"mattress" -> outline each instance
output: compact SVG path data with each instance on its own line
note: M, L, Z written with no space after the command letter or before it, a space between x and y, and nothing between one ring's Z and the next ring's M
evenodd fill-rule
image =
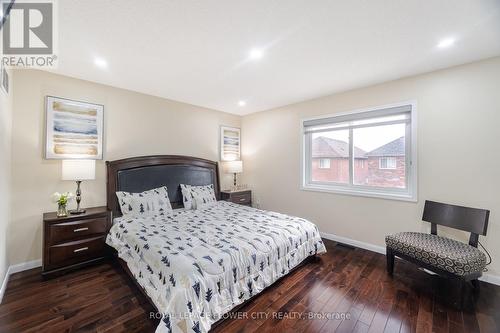
M116 218L106 240L107 244L116 249L119 257L125 261L130 271L160 312L158 316L161 320L156 332L208 332L211 326L233 308L252 297L283 276L309 256L326 252L317 227L305 219L239 205L224 201L220 201L209 207L198 210L176 210L164 216L147 218Z

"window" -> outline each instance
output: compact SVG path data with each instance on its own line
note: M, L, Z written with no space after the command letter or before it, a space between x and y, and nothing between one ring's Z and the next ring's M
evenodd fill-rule
M379 169L396 169L397 167L397 161L396 157L381 157L379 160Z
M322 169L329 169L330 167L330 159L327 159L323 158L319 160L319 168Z
M302 120L303 134L302 187L306 190L311 190L379 197L384 197L405 200L416 200L416 126L415 116L416 112L414 104L402 104L396 106L366 110L350 113L306 120Z

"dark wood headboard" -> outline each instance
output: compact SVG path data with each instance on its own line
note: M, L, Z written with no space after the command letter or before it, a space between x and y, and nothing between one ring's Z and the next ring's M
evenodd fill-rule
M116 195L116 191L123 191L136 193L163 186L167 186L170 200L173 208L178 208L183 207L180 184L199 185L204 185L213 184L215 190L216 198L220 200L220 191L218 167L217 162L204 159L186 156L166 155L159 155L155 156L148 156L136 157L106 162L107 168L107 209L113 212L113 216L122 216Z

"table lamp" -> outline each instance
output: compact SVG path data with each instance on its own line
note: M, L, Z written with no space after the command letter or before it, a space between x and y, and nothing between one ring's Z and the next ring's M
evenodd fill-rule
M223 169L224 173L231 174L231 173L234 175L233 182L234 189L238 188L237 187L237 174L243 172L243 165L242 161L226 161L224 162L223 163Z
M76 198L77 206L76 210L71 210L69 214L80 214L85 213L85 210L80 208L81 196L81 192L80 185L83 180L95 180L95 160L89 160L75 159L73 160L62 160L62 180L71 180L76 181L77 187L76 194Z

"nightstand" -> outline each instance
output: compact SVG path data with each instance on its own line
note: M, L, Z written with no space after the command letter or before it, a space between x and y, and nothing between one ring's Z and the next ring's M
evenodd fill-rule
M48 213L44 213L43 218L43 263L42 274L45 276L55 275L99 261L107 257L107 248L104 241L111 226L111 216L106 207L95 207L93 208L87 208L85 213L78 215L69 215L66 217L57 217L55 212Z
M237 190L233 191L221 191L221 199L224 200L232 202L238 204L250 206L252 205L252 197L251 190Z

